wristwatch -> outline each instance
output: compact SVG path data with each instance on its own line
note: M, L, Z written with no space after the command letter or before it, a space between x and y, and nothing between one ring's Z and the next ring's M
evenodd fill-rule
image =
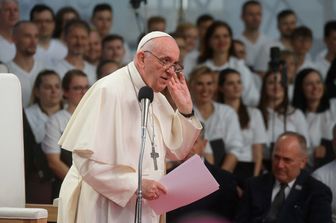
M192 112L188 114L185 114L180 112L180 115L181 113L184 117L189 118L194 116L194 109L192 109Z

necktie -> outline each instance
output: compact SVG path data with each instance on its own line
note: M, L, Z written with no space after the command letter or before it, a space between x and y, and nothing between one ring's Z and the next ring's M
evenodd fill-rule
M276 195L271 205L270 211L269 212L266 218L268 222L275 222L275 221L277 218L277 216L285 200L285 189L286 189L288 185L284 183L281 183L280 185L280 189Z

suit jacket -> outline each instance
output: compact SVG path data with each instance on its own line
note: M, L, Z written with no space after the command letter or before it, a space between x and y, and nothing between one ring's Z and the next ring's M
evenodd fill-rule
M310 176L307 172L301 171L300 175L297 178L279 213L278 219L277 223L331 223L331 206L332 194L330 189L326 185ZM246 189L237 215L236 222L239 223L256 223L267 222L265 218L270 208L271 203L272 192L275 180L272 174L267 174L257 177L251 178L247 183Z
M238 196L236 188L237 185L234 176L230 173L221 169L216 166L212 165L205 161L205 164L209 171L214 177L216 179L220 186L219 190L197 201L183 207L179 208L167 213L167 222L171 223L176 221L181 218L193 214L206 214L215 215L230 220L234 219L236 211L238 204Z

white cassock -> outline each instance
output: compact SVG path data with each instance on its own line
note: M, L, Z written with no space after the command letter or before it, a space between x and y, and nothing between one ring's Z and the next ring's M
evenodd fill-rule
M58 216L58 223L87 223L97 222L130 223L134 221L134 217L136 198L138 161L141 138L141 112L137 97L139 89L145 85L133 62L112 74L98 81L84 96L69 122L59 143L63 148L73 152L73 164L64 180L60 193ZM175 112L161 93L154 93L154 99L149 112L148 132L147 137L143 163L143 178L158 180L165 174L165 158L174 159L183 159L188 153L201 129L201 124L195 117L186 118L177 111ZM159 217L148 205L144 198L142 210L142 221L148 223L159 223ZM154 119L154 126L156 150L159 154L157 162L159 170L154 170L154 162L150 155L151 151L151 144L153 121Z

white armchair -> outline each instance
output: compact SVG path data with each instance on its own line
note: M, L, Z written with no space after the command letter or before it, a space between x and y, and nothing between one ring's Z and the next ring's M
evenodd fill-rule
M0 73L0 155L0 223L22 222L37 223L42 223L47 222L48 212L46 209L38 208L25 208L25 187L24 164L23 134L22 119L22 108L21 89L19 80L14 74Z

